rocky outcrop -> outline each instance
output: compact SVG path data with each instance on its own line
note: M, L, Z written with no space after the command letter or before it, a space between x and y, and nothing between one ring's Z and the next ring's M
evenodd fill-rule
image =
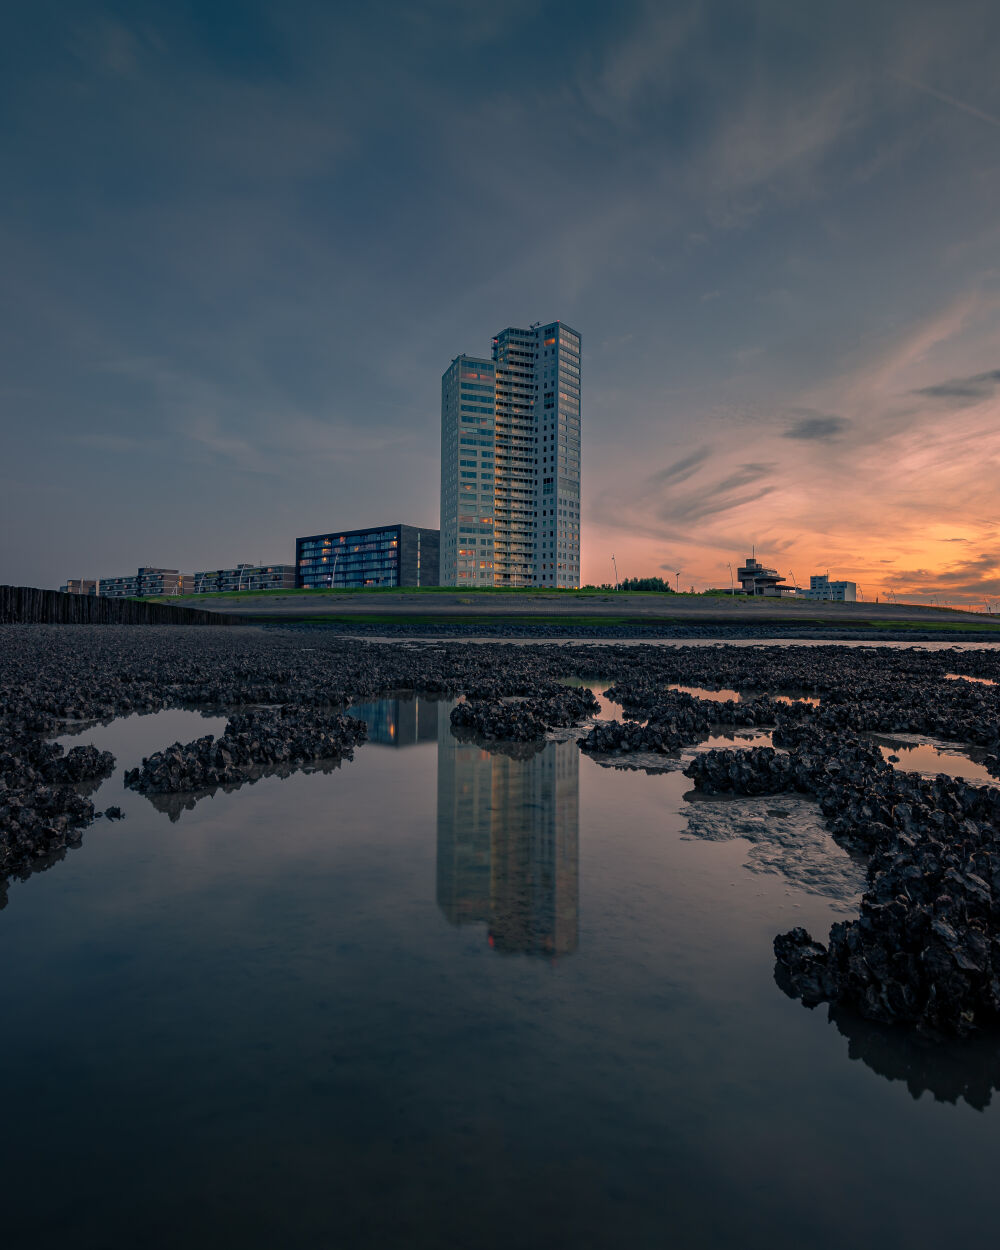
M50 863L53 857L79 842L82 829L95 818L93 803L82 791L95 785L114 768L114 756L91 747L75 747L66 753L61 745L42 740L20 721L0 731L0 898L5 878L30 872L34 866Z
M542 739L549 730L572 725L596 713L600 708L590 689L558 686L544 694L524 699L506 700L495 698L468 699L456 705L450 716L452 725L487 741L496 740L527 742Z
M791 790L815 796L833 836L844 845L871 855L858 919L834 924L826 946L799 927L777 937L774 945L779 985L809 1005L828 1001L854 1010L869 1020L908 1024L927 1034L965 1035L977 1028L1000 1023L1000 789L972 786L944 775L931 779L893 770L874 747L849 734L824 735L813 728L795 733L786 728L779 736L791 747L784 756L767 749L739 752L709 752L692 760L685 771L702 791L765 795Z
M303 765L316 761L351 757L353 747L367 738L367 725L356 717L286 708L252 711L230 719L223 735L217 738L207 735L183 746L179 742L143 760L142 766L125 772L126 786L146 794L177 794L216 786L232 786L260 775L261 768Z

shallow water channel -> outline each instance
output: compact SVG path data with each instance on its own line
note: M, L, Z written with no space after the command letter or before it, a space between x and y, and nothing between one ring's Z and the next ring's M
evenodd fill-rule
M0 922L4 975L0 1068L5 1073L4 1236L6 1246L57 1247L749 1247L936 1246L980 1237L992 1218L1000 1121L989 1099L1000 1076L997 1044L929 1047L849 1018L835 1022L784 997L773 981L772 937L797 923L820 935L853 912L864 869L833 844L808 800L696 800L679 770L654 775L599 766L568 740L521 759L460 742L450 733L450 702L400 698L354 709L368 720L372 740L339 768L263 779L235 791L157 805L122 788L121 773L156 748L220 730L224 722L177 710L93 727L64 741L111 748L119 767L95 798L101 808L118 802L127 818L96 823L63 862L12 886Z

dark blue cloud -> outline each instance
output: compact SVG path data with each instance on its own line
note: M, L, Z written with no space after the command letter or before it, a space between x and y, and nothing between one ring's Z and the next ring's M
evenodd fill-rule
M850 428L851 422L846 418L831 414L802 415L781 434L786 438L807 441L830 441L838 438Z

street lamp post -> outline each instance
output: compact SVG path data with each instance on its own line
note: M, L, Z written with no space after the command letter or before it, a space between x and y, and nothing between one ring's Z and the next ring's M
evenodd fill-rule
M614 554L612 554L612 561L614 569L615 583L615 588L617 592L619 582L616 562Z

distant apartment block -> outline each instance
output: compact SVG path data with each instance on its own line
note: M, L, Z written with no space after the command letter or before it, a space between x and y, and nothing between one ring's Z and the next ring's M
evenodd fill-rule
M298 586L306 589L435 586L439 584L439 530L396 524L356 530L346 529L296 539L296 565Z
M193 578L189 575L183 575L175 569L140 567L136 574L122 577L100 578L98 585L98 594L104 597L123 597L130 598L161 595L190 594L193 588Z
M737 577L740 582L742 592L749 595L762 595L772 597L790 596L795 593L793 587L784 584L786 579L778 573L776 569L766 567L753 556L746 558L744 565L737 570Z
M798 592L799 597L809 600L818 601L857 602L857 584L849 581L830 581L828 573L823 575L811 575L809 589L802 588Z
M96 580L78 579L68 579L67 583L60 587L60 591L66 593L97 596L98 592L98 583Z
M441 583L445 585L577 587L580 583L581 383L580 335L562 322L521 329L509 327L493 338L491 358L458 355L443 375L441 410Z
M296 569L294 565L255 566L250 564L240 564L233 568L199 571L192 575L192 593L225 593L239 591L259 591L289 589L296 587Z

